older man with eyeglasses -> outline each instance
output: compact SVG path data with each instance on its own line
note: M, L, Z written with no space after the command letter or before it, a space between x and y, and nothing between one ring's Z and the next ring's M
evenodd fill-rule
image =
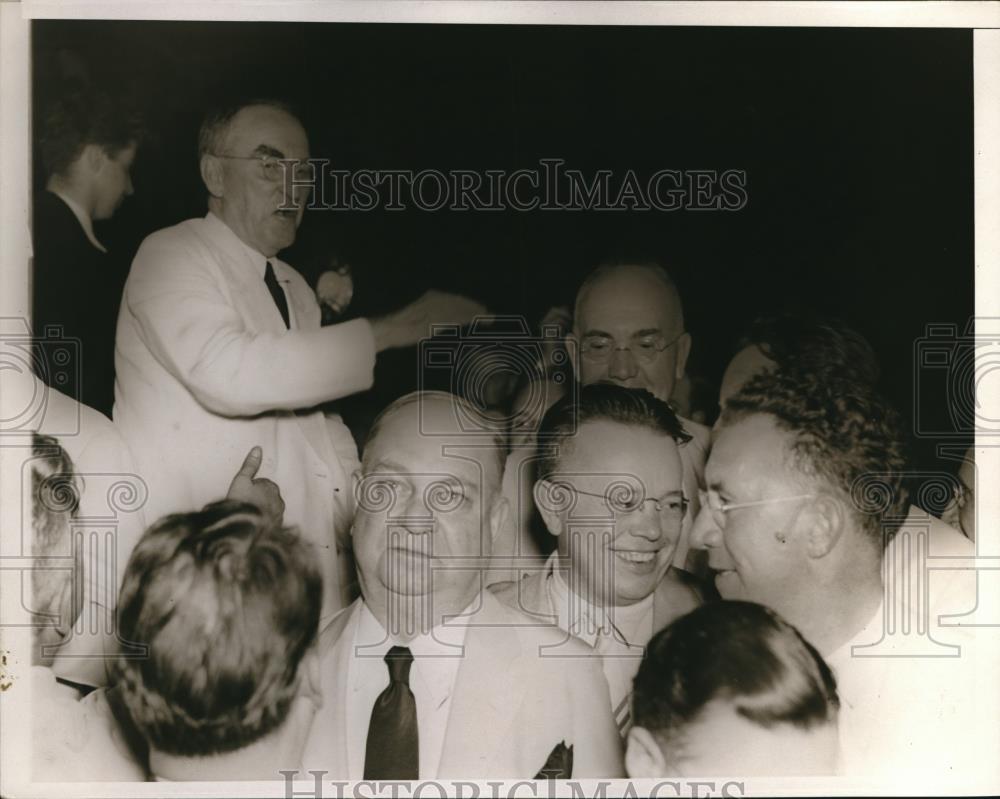
M200 171L208 196L208 215L151 234L139 248L126 284L117 330L115 418L149 487L147 518L198 508L217 498L251 447L260 445L265 455L259 473L277 483L285 503L285 521L315 545L324 578L323 617L330 616L350 599L344 587L352 581L347 558L340 557L353 511L349 477L358 464L356 445L341 418L314 410L318 405L371 387L376 353L386 348L409 346L428 334L431 322L464 324L486 309L459 296L431 292L399 311L378 319L361 319L322 328L319 303L304 279L276 255L293 242L310 194L309 144L305 130L286 104L271 100L257 100L216 109L206 117L199 134Z
M680 538L688 501L683 487L680 451L691 442L672 410L647 391L600 383L582 388L578 399L565 397L548 410L539 429L538 478L534 491L536 504L557 547L541 569L519 581L495 584L491 589L505 603L541 620L555 625L590 645L601 658L620 734L625 737L630 725L631 685L646 644L655 633L699 604L702 598L694 579L670 566Z
M681 300L675 284L662 265L644 258L620 258L602 262L584 280L577 293L571 329L566 336L568 351L579 355L572 359L578 382L583 385L605 382L628 388L644 388L662 402L669 403L678 379L684 375L692 336L686 332ZM538 555L544 551L540 540L545 537L537 520L531 492L534 483L530 450L515 443L504 471L504 492L513 510L495 548L494 572L497 580L513 577L509 564L521 557ZM674 565L700 576L705 574L703 553L689 550L688 533L698 508L698 497L710 435L708 427L678 416L682 429L692 439L681 450L685 494L689 502L680 539L674 554ZM563 384L547 381L536 390L551 405L563 392Z

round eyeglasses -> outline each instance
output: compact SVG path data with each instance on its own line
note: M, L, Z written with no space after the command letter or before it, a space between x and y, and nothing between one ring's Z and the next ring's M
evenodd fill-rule
M590 492L582 490L568 483L563 483L564 486L576 494L602 499L613 512L624 514L637 512L647 503L651 503L658 514L668 522L681 523L686 515L689 502L683 495L675 493L659 498L647 498L642 490L635 487L620 483L613 484L603 493Z
M645 363L649 363L653 361L664 351L675 344L678 340L686 334L684 330L674 338L668 341L664 335L658 333L633 336L628 345L624 346L617 346L613 338L605 335L595 334L584 336L581 342L580 351L582 356L595 363L605 363L609 361L614 353L620 351L628 351L638 360Z
M270 154L258 154L247 156L211 153L215 157L236 160L255 161L259 163L261 176L270 183L281 183L292 178L296 183L304 187L312 182L314 178L312 166L308 160L290 159L281 158Z

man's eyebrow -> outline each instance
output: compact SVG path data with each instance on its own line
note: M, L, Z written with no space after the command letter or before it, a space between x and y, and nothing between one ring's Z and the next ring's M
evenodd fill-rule
M369 474L388 472L404 474L409 474L409 470L400 464L390 459L382 459L375 462L370 468Z
M260 155L271 156L275 158L282 159L286 157L282 151L265 144L262 144L257 146L253 152L254 155Z
M633 334L633 338L659 334L663 331L658 326L653 328L645 328L638 331Z
M613 338L612 334L602 330L589 329L583 333L583 337L588 337L592 336L599 337Z

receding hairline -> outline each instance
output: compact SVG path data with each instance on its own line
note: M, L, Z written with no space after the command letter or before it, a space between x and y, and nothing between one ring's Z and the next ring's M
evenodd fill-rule
M446 406L453 412L462 409L473 418L480 415L472 403L459 396L443 391L413 391L393 401L377 415L370 428L366 437L361 455L362 464L365 464L369 452L387 422L409 407L430 401L436 404ZM469 449L492 448L496 454L497 478L496 482L498 491L504 474L505 454L503 432L499 424L496 429L470 434L464 433L457 423L453 431L456 436L468 436ZM435 439L436 435L429 438Z
M290 104L277 99L263 98L251 100L236 106L212 109L205 117L199 130L198 142L200 155L210 154L211 151L227 148L237 118L245 112L255 109L265 109L280 113L295 121L305 132L304 125ZM215 143L213 147L208 146L210 142Z
M655 279L667 292L667 309L678 330L683 332L685 328L683 306L677 285L664 267L653 261L644 261L626 262L619 262L603 264L597 267L586 276L579 288L575 299L573 316L574 326L580 332L578 328L581 308L584 302L598 285L629 273L643 273Z

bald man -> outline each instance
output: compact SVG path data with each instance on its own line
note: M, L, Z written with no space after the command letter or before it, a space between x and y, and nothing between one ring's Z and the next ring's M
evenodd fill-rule
M579 351L577 379L583 385L606 381L628 388L644 388L661 401L670 403L677 381L684 375L692 340L685 328L683 308L676 285L663 267L652 261L611 260L600 265L586 277L577 293L571 330L566 337L569 352ZM529 444L514 445L507 461L503 484L512 512L499 538L490 574L493 582L521 579L519 570L532 558L545 562L540 543L547 536L535 509L531 488L534 482L534 440L529 438ZM688 535L698 507L698 497L710 440L710 428L678 415L682 428L690 440L681 449L684 497L690 502L672 564L700 576L707 573L703 552L689 550ZM543 387L547 407L563 393L560 385L555 392Z
M622 752L599 659L587 646L500 603L483 585L481 567L491 553L493 537L508 509L501 492L502 441L488 433L472 438L460 429L457 413L476 413L450 394L417 391L394 402L375 421L365 445L362 465L354 478L358 509L352 532L362 596L322 630L320 641L323 705L311 731L304 760L304 767L351 780L424 780L440 778L488 778L531 779L541 774L564 777L615 777L623 774Z

